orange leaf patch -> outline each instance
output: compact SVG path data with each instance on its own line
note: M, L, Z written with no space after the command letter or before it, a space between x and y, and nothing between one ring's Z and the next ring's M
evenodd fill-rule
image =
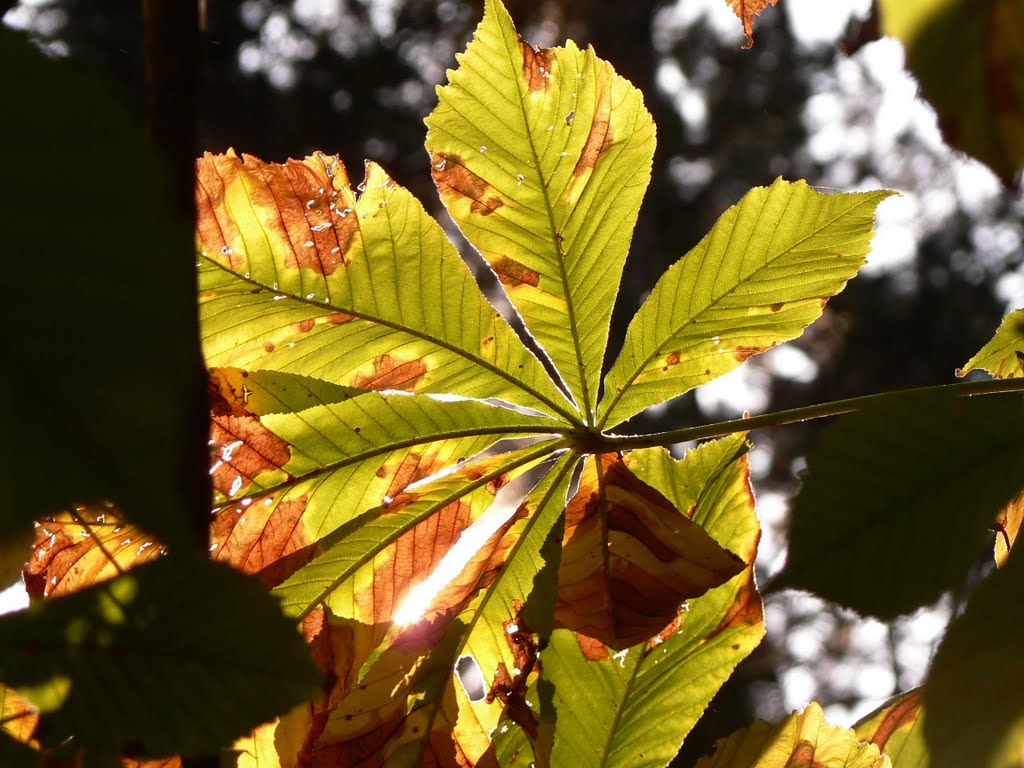
M745 34L747 38L747 42L745 47L749 48L753 46L753 23L754 17L760 13L763 9L769 5L775 5L779 0L728 0L730 6L736 15L742 20Z
M746 567L741 559L719 546L703 529L673 507L663 495L638 479L617 454L604 454L586 459L577 495L568 503L556 609L556 625L584 634L619 650L654 636L675 618L679 604L727 581Z

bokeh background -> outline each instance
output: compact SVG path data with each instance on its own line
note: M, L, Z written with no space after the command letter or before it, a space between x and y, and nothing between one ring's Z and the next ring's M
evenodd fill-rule
M664 269L684 254L747 189L782 176L829 190L895 189L903 194L882 204L870 263L801 339L752 359L735 372L634 421L635 430L663 429L870 393L889 388L951 382L956 369L990 338L1006 310L1024 305L1021 240L1024 205L1019 194L1006 190L988 169L945 146L931 108L919 99L898 41L876 37L870 0L783 0L757 18L755 47L746 51L741 24L723 0L505 0L525 38L541 45L559 44L566 36L593 47L642 90L659 129L652 183L637 228L613 324L611 349L615 350L629 320ZM435 105L434 89L472 34L483 0L207 0L200 124L201 148L216 152L232 147L278 162L317 149L339 154L356 179L364 157L376 159L446 224L429 175L422 120ZM774 719L817 698L835 723L850 724L892 694L921 682L943 628L987 566L981 561L967 584L935 605L889 624L866 620L804 595L783 592L767 600L768 638L717 697L676 762L687 766L717 738L759 717ZM76 57L117 81L141 115L144 102L141 4L135 0L35 0L0 4L5 25L28 30L51 55ZM758 576L764 584L784 562L787 504L820 424L752 433L754 482L764 529ZM8 593L5 605L16 605L20 596Z

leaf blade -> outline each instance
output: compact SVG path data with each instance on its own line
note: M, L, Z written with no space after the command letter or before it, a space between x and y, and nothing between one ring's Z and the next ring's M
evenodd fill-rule
M962 368L957 370L957 376L962 377L974 370L981 369L986 371L996 378L1018 378L1024 375L1024 309L1016 309L1005 316L992 339L983 346Z
M1024 451L1014 436L1024 425L1023 403L1012 397L957 398L939 393L914 393L888 398L861 412L843 418L826 428L808 459L807 477L793 504L788 561L777 579L778 586L806 589L867 614L890 618L934 601L946 590L959 586L972 559L983 549L988 529L1003 506L1021 490L1019 478L1024 477ZM830 553L826 562L819 556L822 551Z
M580 51L571 41L563 48L540 50L520 41L509 15L499 1L488 0L484 17L457 70L449 73L450 84L438 90L439 105L427 120L434 179L451 216L497 274L513 304L562 375L588 423L592 420L611 312L633 228L649 178L654 145L654 127L639 92L590 51Z
M197 194L200 300L204 350L211 366L276 369L368 389L401 389L420 392L443 392L481 399L494 397L571 419L574 412L538 362L484 298L471 274L438 225L406 190L394 183L379 166L368 162L363 194L357 197L339 160L318 154L282 165L234 154L205 156L199 161Z
M796 337L820 315L827 300L842 289L864 263L872 231L874 207L891 192L823 195L803 182L790 183L779 179L770 187L755 187L721 216L705 239L665 273L628 328L622 351L605 378L605 390L600 409L600 424L616 425L647 407L680 395L737 367L749 356Z

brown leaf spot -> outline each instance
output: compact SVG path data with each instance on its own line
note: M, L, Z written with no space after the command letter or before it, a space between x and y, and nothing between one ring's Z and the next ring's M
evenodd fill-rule
M671 366L679 363L681 358L679 351L674 351L668 354L666 359L666 363Z
M500 489L508 483L509 477L507 473L504 473L494 478L493 478L487 483L486 488L492 495L496 495Z
M334 325L339 325L347 323L354 319L354 315L349 314L345 312L338 312L327 316L324 318L325 322Z
M523 57L522 77L531 92L546 89L549 83L552 64L554 58L553 53L550 49L536 48L523 41L519 42Z
M309 332L314 328L315 324L315 319L311 318L308 318L301 321L297 324L300 332Z
M232 488L237 495L262 473L279 469L289 462L291 455L289 445L264 426L256 416L243 411L241 415L221 397L217 400L211 396L211 415L210 436L211 444L219 447L211 457L212 466L211 475L215 489L226 495L232 495Z
M883 752L888 741L896 730L906 723L912 723L917 720L921 704L921 688L907 694L894 706L889 710L875 732L868 741L877 746Z
M777 302L770 305L770 310L773 312L777 312L781 310L785 306L785 302Z
M587 661L604 661L610 659L611 657L605 644L591 637L577 633L576 637L582 654Z
M717 627L708 634L705 639L709 640L725 630L734 627L745 627L754 626L762 622L764 617L762 601L751 576L749 569L745 581L729 610Z
M738 346L735 350L735 356L738 361L742 363L749 357L753 355L763 353L767 349L766 347L750 346Z
M353 382L353 386L360 388L374 390L396 389L412 391L427 372L427 368L421 359L399 362L389 354L383 354L374 360L374 374L359 374Z
M275 350L275 346L273 342L269 341L265 341L262 346L266 352L270 353Z
M472 200L470 207L471 212L487 216L505 204L500 197L486 195L492 188L488 182L465 167L462 158L457 155L444 155L434 154L432 164L432 176L442 197L449 197L452 193Z
M516 286L526 284L536 287L539 283L539 274L527 268L521 263L507 257L501 257L490 265L503 285Z
M573 170L573 175L579 177L589 169L595 168L598 161L615 142L614 134L610 121L611 112L610 97L610 88L606 85L601 88L597 105L589 133L578 160Z

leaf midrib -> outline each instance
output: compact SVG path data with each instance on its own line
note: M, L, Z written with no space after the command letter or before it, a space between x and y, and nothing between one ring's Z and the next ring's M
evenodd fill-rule
M356 318L380 325L436 345L461 357L466 360L487 370L512 384L520 390L530 395L546 405L571 424L580 427L584 426L576 415L517 378L512 374L481 358L477 357L445 340L434 337L416 329L383 319L366 312L305 298L290 292L271 288L251 278L247 278L207 255L200 255L200 258L241 282L257 287L276 296L284 296L294 301L308 305L322 311L343 312Z
M492 435L498 438L508 434L533 435L560 434L547 431L541 428L524 425L508 427L485 427L469 428L398 441L318 467L304 474L296 476L275 485L263 487L258 490L224 502L211 508L212 513L219 512L237 503L243 498L271 493L291 487L301 482L312 480L336 470L405 448L466 437ZM285 467L279 467L283 472Z
M547 188L525 106L525 96L520 78L516 76L516 68L511 49L506 43L505 51L519 98L520 113L530 149L538 181L538 187L546 209L550 239L554 249L554 255L565 300L582 396L582 411L587 427L593 427L596 415L591 404L591 398L580 343L580 337L573 298L568 281L561 244L559 240L551 201ZM502 37L507 40L503 30Z
M603 429L612 413L625 393L656 357L660 355L664 346L668 344L684 329L694 321L716 308L720 302L735 292L739 287L752 281L757 274L772 267L776 261L792 254L795 249L810 239L818 235L825 229L863 205L870 205L870 201L865 200L839 213L821 224L822 225L759 266L750 273L739 280L728 290L710 300L706 305L697 312L686 317L685 321L673 329L664 342L656 346L653 350L626 380L616 393L600 421L598 426ZM682 258L688 258L693 250ZM730 247L727 243L725 251ZM787 208L792 200L787 202ZM733 232L729 235L731 241ZM704 237L709 238L711 233Z
M405 525L395 529L390 535L379 541L380 546L375 547L344 569L342 573L330 582L328 586L319 591L317 595L294 619L300 623L313 609L324 601L357 570L368 562L399 537L437 511L488 483L497 477L566 446L566 441L557 441L553 443L545 443L537 449L526 453L510 463L501 465L444 496L430 505ZM368 522L377 521L378 517ZM302 586L299 582L295 587Z

